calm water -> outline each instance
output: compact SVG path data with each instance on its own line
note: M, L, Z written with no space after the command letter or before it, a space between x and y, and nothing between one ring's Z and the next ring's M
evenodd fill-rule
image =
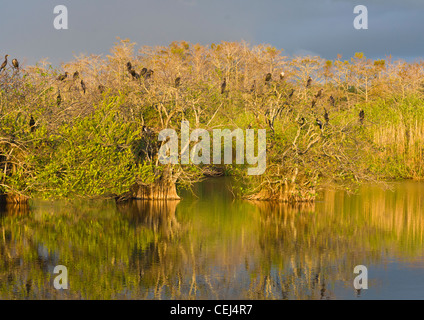
M157 202L136 201L117 206L114 201L48 202L36 201L28 207L5 207L0 215L0 299L243 299L424 299L424 183L410 182L395 183L392 191L365 186L358 195L350 196L341 192L327 191L316 204L290 206L279 203L235 201L227 190L228 180L216 179L204 182L196 187L197 198L185 193L183 201ZM353 288L354 268L357 264L368 266L369 289L358 292ZM69 290L56 290L53 286L53 268L57 265L66 265L69 273Z

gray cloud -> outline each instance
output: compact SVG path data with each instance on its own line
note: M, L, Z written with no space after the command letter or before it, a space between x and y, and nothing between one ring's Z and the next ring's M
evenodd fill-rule
M347 57L358 51L364 52L368 57L379 58L391 54L395 57L411 59L421 57L424 47L422 32L424 25L422 14L424 10L424 2L417 0L396 1L392 0L369 0L360 2L347 0L300 0L292 1L270 0L153 0L149 1L131 0L120 1L114 0L63 0L59 3L52 0L19 0L2 4L2 18L0 22L0 55L7 53L32 63L47 57L55 64L65 61L80 53L107 54L118 36L122 38L128 38L140 45L166 45L175 40L184 40L195 43L209 44L215 42L245 40L253 44L268 43L276 47L285 49L285 54L291 54L312 52L327 58L333 58L339 53ZM53 7L59 4L67 5L69 12L69 30L59 32L53 28ZM359 4L367 5L369 13L369 30L354 30L353 25L353 7Z

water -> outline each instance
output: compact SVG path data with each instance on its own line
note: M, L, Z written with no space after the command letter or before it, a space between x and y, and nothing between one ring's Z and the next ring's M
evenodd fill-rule
M342 192L326 191L315 204L289 205L265 202L253 202L234 200L227 187L230 183L228 179L220 178L201 183L195 187L197 198L185 192L183 201L157 202L134 201L117 206L114 201L33 202L29 207L4 207L0 217L0 299L424 299L424 183L412 182L395 183L392 191L370 186L362 188L358 195L350 196ZM357 264L368 267L368 289L359 291L353 289L354 268ZM55 290L53 268L63 264L68 270L69 290Z

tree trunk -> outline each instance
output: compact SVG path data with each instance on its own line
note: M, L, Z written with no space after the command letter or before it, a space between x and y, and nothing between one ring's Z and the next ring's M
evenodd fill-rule
M177 193L176 189L176 185L174 180L172 176L172 167L165 167L160 178L150 184L138 182L131 186L130 191L125 193L117 198L118 201L125 201L130 199L147 200L179 200L180 198Z

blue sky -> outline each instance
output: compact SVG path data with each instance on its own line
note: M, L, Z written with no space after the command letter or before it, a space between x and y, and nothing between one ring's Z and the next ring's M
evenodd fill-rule
M139 45L167 45L173 41L185 40L194 43L208 44L223 41L237 41L244 40L252 44L266 43L285 50L286 55L301 54L312 54L331 59L341 53L345 58L350 57L356 52L364 52L368 58L383 58L390 53L393 57L413 60L422 57L424 50L424 0L368 0L362 1L340 0L298 0L292 1L274 0L122 0L17 0L8 2L2 1L1 7L2 15L0 21L0 57L7 53L29 65L46 58L56 66L81 53L92 54L107 54L115 42L117 37L128 38ZM66 5L69 11L69 30L54 30L53 23L54 17L53 10L56 5ZM369 30L357 30L353 28L354 13L352 8L361 4L367 6L369 17Z

